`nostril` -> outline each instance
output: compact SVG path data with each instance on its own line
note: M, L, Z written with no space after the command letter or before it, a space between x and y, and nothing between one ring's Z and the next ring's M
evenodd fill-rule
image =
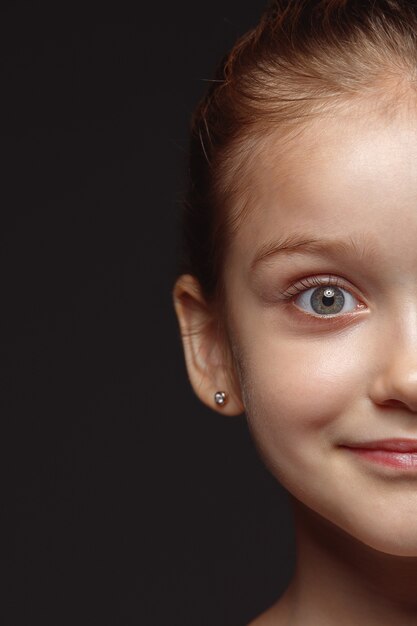
M386 369L378 374L372 381L369 395L374 404L382 409L393 409L417 413L417 359L410 367L410 363L403 358L402 360L392 361L388 364Z
M403 402L399 400L392 398L394 399L389 399L384 401L379 404L382 406L398 408L408 408L405 402Z

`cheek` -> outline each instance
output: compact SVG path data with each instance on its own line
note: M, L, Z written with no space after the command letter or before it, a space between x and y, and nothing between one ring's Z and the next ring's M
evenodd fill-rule
M360 363L360 353L349 338L317 341L277 337L264 342L259 340L243 349L240 368L243 373L244 399L249 425L256 442L265 455L272 456L269 462L277 462L284 454L303 463L308 457L305 446L310 439L329 435L335 423L357 401L364 378L364 363Z
M357 392L359 383L363 376L363 365L359 361L359 352L347 341L338 340L337 345L333 342L293 341L281 338L269 340L265 345L259 344L243 364L245 379L249 385L251 401L255 400L271 412L281 419L299 422L307 427L322 424L339 413Z

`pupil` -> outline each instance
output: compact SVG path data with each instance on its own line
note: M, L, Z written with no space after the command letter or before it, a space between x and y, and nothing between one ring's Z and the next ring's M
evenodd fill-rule
M334 296L329 296L323 295L323 304L326 306L332 306L334 303Z

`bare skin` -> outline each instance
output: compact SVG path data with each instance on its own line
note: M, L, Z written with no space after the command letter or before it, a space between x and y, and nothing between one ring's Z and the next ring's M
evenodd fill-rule
M295 510L298 551L296 574L285 594L271 607L248 626L292 626L296 624L308 626L319 623L323 626L361 624L376 626L380 624L397 624L403 626L414 626L417 622L417 608L416 577L417 559L383 554L357 542L338 528L326 523L312 512L295 503Z
M204 300L197 281L190 276L180 277L174 291L174 301L183 337L188 373L195 392L204 403L230 416L246 411L250 432L267 467L292 495L296 528L297 560L294 578L285 595L250 626L417 625L417 468L394 468L352 452L352 446L365 442L396 438L417 440L417 112L406 104L390 117L379 116L372 105L367 112L363 107L312 122L298 141L284 151L276 136L264 144L248 174L252 206L232 238L224 271L226 289L227 335L216 333L216 309ZM230 395L224 408L215 407L212 394L222 388ZM323 288L333 289L339 300L324 295Z

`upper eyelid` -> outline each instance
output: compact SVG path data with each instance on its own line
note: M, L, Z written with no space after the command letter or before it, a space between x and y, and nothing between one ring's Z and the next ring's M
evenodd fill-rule
M328 274L326 275L305 277L297 281L292 282L286 289L281 292L281 296L285 298L290 298L310 289L327 285L342 288L350 292L358 299L360 299L356 289L341 277Z

